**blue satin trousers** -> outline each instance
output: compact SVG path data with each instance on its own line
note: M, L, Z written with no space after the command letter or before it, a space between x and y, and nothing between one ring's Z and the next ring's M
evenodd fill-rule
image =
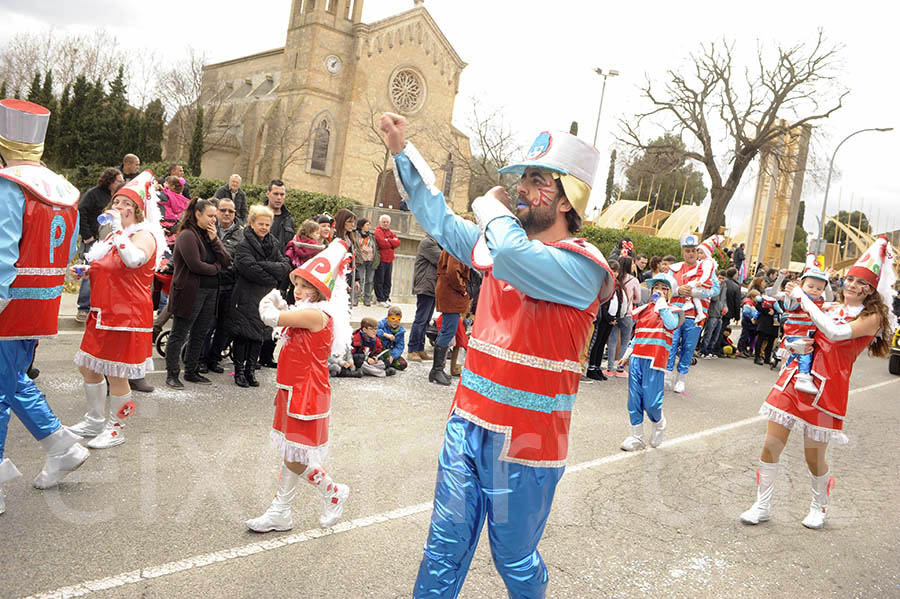
M4 452L11 412L15 414L37 441L50 435L61 427L61 423L52 411L46 399L26 373L31 363L37 340L0 340L0 461L4 456Z
M433 511L429 532L413 595L415 599L454 598L459 595L486 518L493 562L504 581L510 597L517 599L544 598L549 574L537 549L551 508L556 486L563 474L565 467L548 468L534 467L499 460L504 446L505 435L488 430L454 414L447 422L444 442L439 459Z
M685 319L684 323L673 331L673 335L672 344L667 365L667 370L671 372L675 365L676 357L678 357L677 371L681 374L687 374L689 370L694 353L702 331L702 327L697 326L693 317Z
M631 356L629 366L628 398L627 407L631 425L635 426L643 422L645 412L653 423L657 422L661 419L664 396L664 388L665 372L651 368L652 360L648 358L637 356Z

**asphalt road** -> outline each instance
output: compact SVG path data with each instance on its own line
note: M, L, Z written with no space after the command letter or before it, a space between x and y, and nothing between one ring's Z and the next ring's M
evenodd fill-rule
M6 485L8 512L0 517L0 597L52 596L129 597L410 597L430 516L437 454L453 390L427 383L426 366L414 363L408 371L390 379L337 380L333 393L329 471L352 489L343 522L327 532L317 528L319 503L313 489L302 487L294 504L294 531L259 535L248 532L242 522L263 512L274 492L279 460L267 444L272 415L274 371L263 370L261 388L250 391L233 386L230 375L213 375L215 385L176 392L163 388L162 374L148 377L162 390L140 398L126 429L127 444L97 452L55 490L40 492L29 486L43 463L42 449L13 417L6 451L25 476ZM799 524L809 506L809 485L799 437L792 438L783 456L771 522L752 528L740 524L737 517L755 499L755 468L766 424L755 414L777 373L746 360L701 361L691 372L685 396L668 395L664 408L669 424L666 445L630 455L617 449L627 432L625 379L583 384L575 407L567 473L562 479L540 549L550 571L549 597L900 597L900 378L887 374L887 361L863 357L857 362L846 430L852 443L829 451L837 482L825 531L809 531ZM56 340L42 343L38 352L39 384L64 424L76 423L84 409L80 377L71 361L81 334L68 330ZM471 598L506 597L484 534L461 596Z

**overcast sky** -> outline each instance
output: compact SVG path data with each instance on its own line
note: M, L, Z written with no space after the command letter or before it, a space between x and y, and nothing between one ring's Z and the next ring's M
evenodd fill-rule
M683 67L689 54L703 43L724 38L734 41L741 57L753 58L758 42L768 47L813 41L820 26L831 41L843 44L843 84L852 91L841 110L819 124L818 158L824 169L836 144L848 134L864 127L900 127L897 110L900 91L895 69L900 50L895 20L882 12L885 4L794 1L739 3L695 1L602 2L594 0L425 0L425 6L468 66L462 76L454 121L464 127L472 97L503 110L526 146L541 129L568 129L571 120L579 121L581 138L592 141L602 82L592 68L615 69L622 74L607 83L598 146L605 155L595 186L601 196L618 119L647 107L638 92L646 77L659 82L667 69ZM66 32L105 28L127 47L145 46L174 61L184 54L188 44L206 53L213 62L283 46L291 2L287 0L259 0L243 2L157 0L150 4L128 0L0 0L0 44L19 31L42 31L49 27ZM841 148L829 197L829 215L839 207L866 210L878 231L900 229L900 180L896 175L900 132L860 134ZM738 195L726 213L728 226L736 228L749 213L755 184L755 168L746 174ZM411 8L414 0L365 0L364 20L370 22ZM806 229L815 233L825 190L808 179L803 194L807 204Z

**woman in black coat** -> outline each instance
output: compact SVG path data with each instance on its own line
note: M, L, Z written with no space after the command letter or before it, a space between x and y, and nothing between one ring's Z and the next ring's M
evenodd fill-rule
M250 208L247 226L244 231L244 237L235 250L234 262L236 279L231 301L230 328L233 336L232 355L235 366L235 383L242 387L260 385L255 377L255 367L264 339L271 338L272 329L264 324L259 317L259 303L263 297L278 286L290 273L290 264L280 245L269 232L274 216L271 210L265 206L255 205Z

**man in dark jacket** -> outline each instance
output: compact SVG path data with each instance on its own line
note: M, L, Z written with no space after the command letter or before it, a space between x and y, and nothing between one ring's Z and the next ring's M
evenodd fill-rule
M233 174L226 185L221 186L215 193L215 199L229 198L233 202L236 213L237 222L241 225L245 225L248 212L248 205L244 191L240 187L242 180L238 174Z
M99 224L96 218L111 204L111 195L124 181L122 173L117 168L106 168L99 177L97 185L86 191L78 201L79 221L79 232L81 239L81 243L78 254L82 260L99 237ZM77 302L78 310L75 321L86 322L90 309L90 285L88 277L82 277Z
M738 277L738 269L734 267L730 267L726 272L726 277L724 286L725 290L725 305L727 312L723 318L722 325L722 329L728 328L732 321L740 322L741 318L741 310L742 294L740 284L737 279Z
M739 272L743 263L745 259L745 255L744 246L746 244L741 243L740 246L735 249L733 253L732 258L734 265L738 272Z
M413 292L416 296L417 302L416 314L411 328L408 349L408 361L432 360L433 356L427 353L424 348L425 330L434 312L435 306L435 288L437 277L437 265L441 255L442 249L430 235L426 235L419 244L414 266L414 275Z
M119 168L123 175L125 183L129 181L138 175L140 171L140 159L137 155L129 153L124 156L122 163Z
M230 331L227 325L229 313L229 308L235 281L234 263L220 270L218 276L218 290L216 316L211 328L209 337L205 343L201 361L200 372L210 371L216 373L224 373L224 368L219 364L221 355L231 341ZM230 257L234 259L236 248L243 238L243 227L236 219L236 211L234 201L224 198L219 200L217 208L217 234Z

